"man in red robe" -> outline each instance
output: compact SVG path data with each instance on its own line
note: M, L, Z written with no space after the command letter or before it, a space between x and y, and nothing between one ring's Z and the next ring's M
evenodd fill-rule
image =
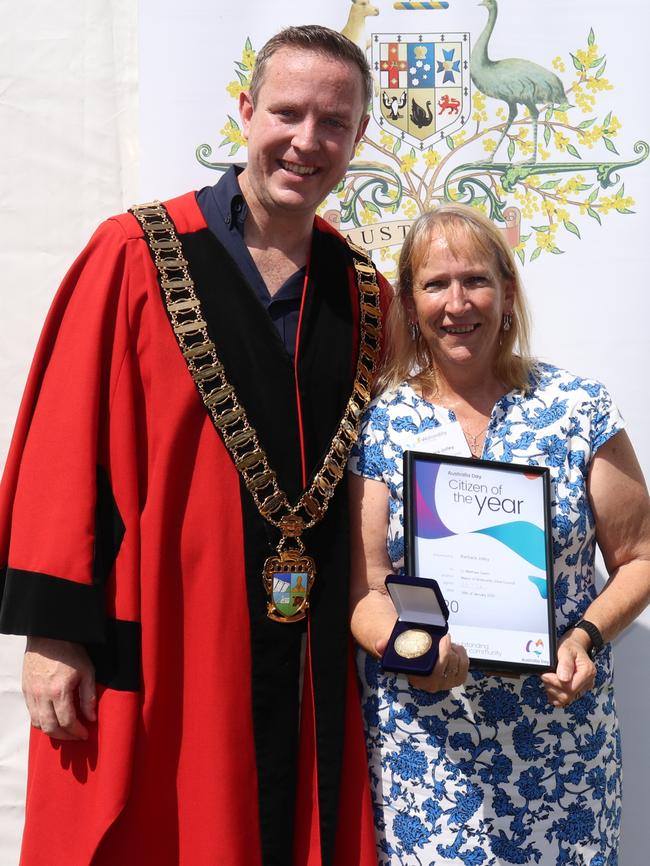
M348 533L343 449L366 396L370 357L379 353L378 316L372 312L374 269L314 212L343 175L367 124L371 77L363 54L343 37L322 27L299 27L278 33L259 53L250 92L241 95L240 112L250 160L239 174L232 168L215 187L179 197L155 212L135 209L102 224L67 275L49 314L29 379L0 491L1 630L29 636L22 680L32 723L22 866L215 866L371 866L376 863L359 707L348 653ZM282 622L267 615L277 601L262 578L273 556L297 543L298 533L316 567L308 617ZM295 504L316 478L315 493L301 508L303 532L273 519L278 488ZM275 480L267 490L249 467L260 459L258 445Z

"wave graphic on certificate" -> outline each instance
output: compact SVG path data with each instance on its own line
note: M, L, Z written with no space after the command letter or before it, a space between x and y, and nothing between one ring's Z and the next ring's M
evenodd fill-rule
M449 459L435 455L411 454L408 491L410 506L412 574L437 579L450 611L450 630L453 640L464 644L472 658L536 667L549 665L552 647L549 590L551 586L546 522L547 507L546 480L540 471L512 465Z

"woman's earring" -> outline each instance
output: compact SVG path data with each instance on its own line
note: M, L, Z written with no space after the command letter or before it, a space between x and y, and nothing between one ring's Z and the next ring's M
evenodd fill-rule
M511 313L503 314L502 328L505 333L511 330L513 317Z
M410 336L412 341L416 341L419 331L419 327L417 323L410 321L408 327Z

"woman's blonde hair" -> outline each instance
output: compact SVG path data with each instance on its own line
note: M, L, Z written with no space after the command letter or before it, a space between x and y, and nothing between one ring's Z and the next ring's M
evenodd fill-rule
M377 393L407 380L425 390L436 392L436 361L418 328L414 339L411 333L408 300L412 297L414 275L427 257L433 237L437 235L444 237L453 256L460 259L469 249L493 261L502 279L512 281L514 289L511 329L501 331L494 372L497 378L509 389L518 388L526 390L531 386L530 377L535 368L535 362L530 356L529 346L530 318L527 304L512 252L502 232L477 209L462 204L444 204L416 219L402 247L398 267L398 282L386 321L386 353L374 389Z

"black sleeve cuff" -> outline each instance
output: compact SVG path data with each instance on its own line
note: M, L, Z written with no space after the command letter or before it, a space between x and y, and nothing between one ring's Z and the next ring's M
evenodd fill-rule
M2 594L2 605L0 609L0 633L36 636L85 643L104 643L106 639L106 620L104 606L104 590L103 586L81 584L42 573L6 568L0 579Z

